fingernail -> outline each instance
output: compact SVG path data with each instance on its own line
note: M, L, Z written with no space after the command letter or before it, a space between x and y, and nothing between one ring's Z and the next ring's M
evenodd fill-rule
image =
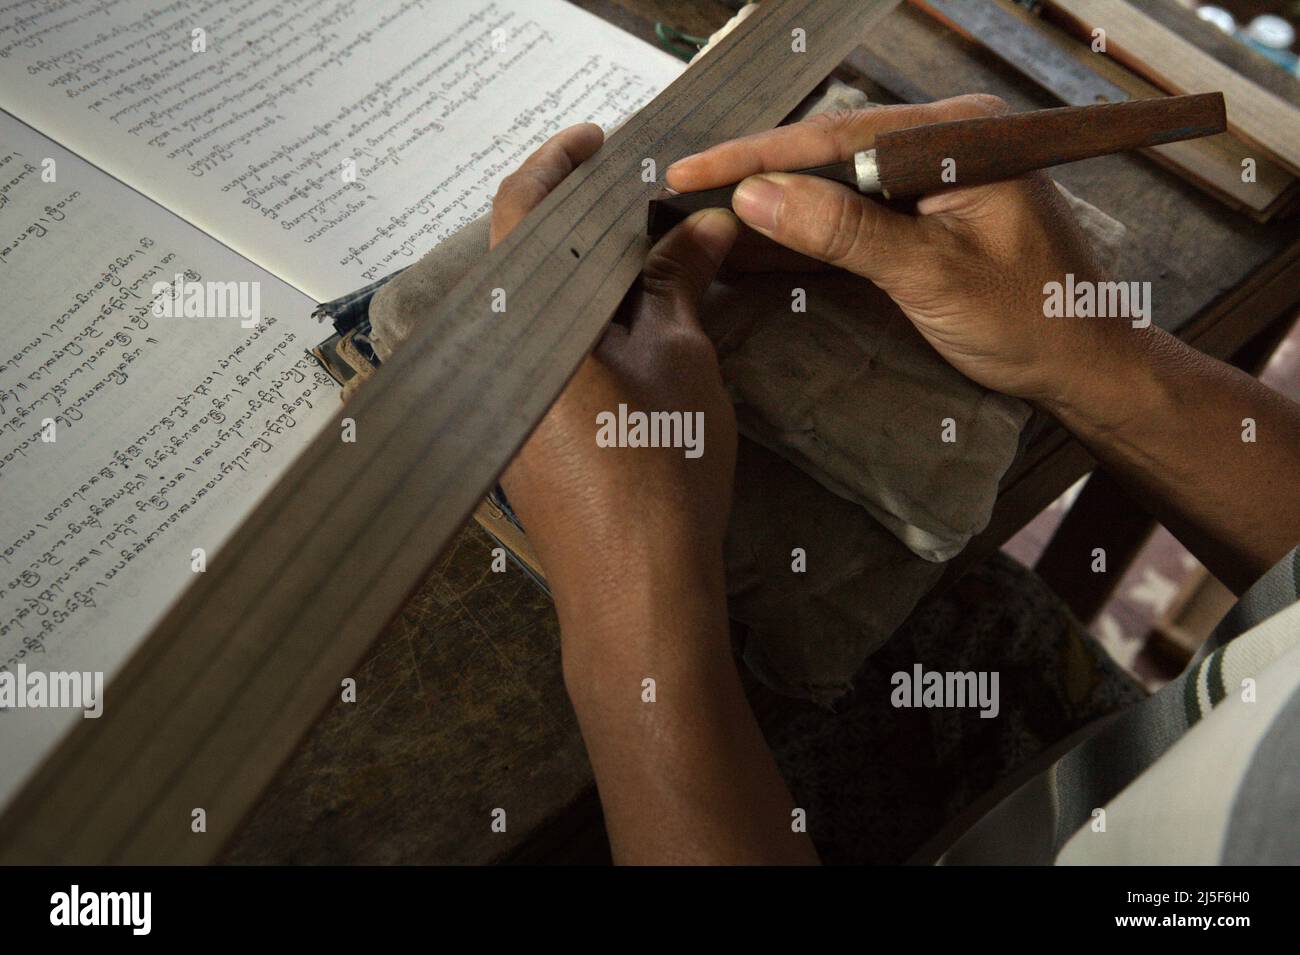
M783 188L776 182L766 176L753 176L743 181L737 188L733 196L733 207L738 216L750 226L760 231L769 232L774 231L778 212L783 196Z

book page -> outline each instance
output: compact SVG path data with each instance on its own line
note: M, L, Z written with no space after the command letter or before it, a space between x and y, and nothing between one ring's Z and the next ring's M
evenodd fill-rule
M220 560L221 545L339 406L338 387L307 352L331 331L309 318L312 301L206 235L9 116L0 112L0 286L4 291L0 375L0 692L18 692L19 699L0 697L0 805L6 802L48 749L84 710L38 702L27 674L80 673L87 689L102 680L99 707L113 707L112 676L188 584ZM169 292L219 287L230 295L198 301Z
M60 0L9 0L0 30L0 105L313 297L330 300L403 267L487 209L499 181L556 130L585 120L611 128L669 84L684 67L674 58L562 0Z

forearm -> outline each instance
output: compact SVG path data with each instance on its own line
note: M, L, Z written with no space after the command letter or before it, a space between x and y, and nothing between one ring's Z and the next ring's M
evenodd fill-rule
M636 864L688 863L693 864L816 863L816 855L807 836L792 831L793 803L746 700L729 646L720 556L703 562L665 555L629 574L617 596L584 587L556 594L562 629L565 677L595 773L616 862Z
M1240 371L1208 357L1155 328L1141 332L1120 327L1099 336L1080 355L1075 389L1046 406L1113 474L1221 580L1239 594L1300 541L1300 408Z

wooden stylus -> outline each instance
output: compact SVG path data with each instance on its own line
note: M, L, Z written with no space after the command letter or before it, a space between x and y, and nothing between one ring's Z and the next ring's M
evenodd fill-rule
M953 187L978 185L1007 179L1031 171L1104 155L1218 134L1227 130L1224 96L1217 92L1078 107L1068 107L918 126L878 134L874 146L838 163L789 171L839 181L865 194L881 194L888 198L912 196ZM730 207L735 185L650 200L647 233L657 237L700 208Z

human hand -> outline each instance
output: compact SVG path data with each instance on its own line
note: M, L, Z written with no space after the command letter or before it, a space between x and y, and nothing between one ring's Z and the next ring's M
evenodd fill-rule
M737 442L734 416L711 343L698 322L698 303L736 239L740 226L726 210L708 210L686 220L657 243L612 324L503 475L502 484L526 528L552 589L560 622L565 682L595 775L615 861L633 863L815 863L811 840L789 826L794 806L746 700L728 641L722 550L729 513ZM600 148L600 128L584 124L557 134L501 185L493 205L490 241L497 243L580 163ZM597 414L616 413L622 404L631 412L680 412L704 417L702 453L691 458L682 447L600 447ZM648 675L665 691L652 707L643 698Z
M649 254L640 281L629 293L610 327L502 476L502 484L534 546L554 592L560 617L622 614L638 609L626 606L628 575L640 582L639 593L650 594L659 583L690 578L721 591L722 543L729 514L736 447L734 412L724 388L714 349L698 322L697 305L740 230L731 213L711 209L688 220L664 237ZM604 140L600 128L586 123L558 133L503 182L492 205L491 242L497 244L580 163L594 154ZM702 432L690 432L701 453L682 447L599 447L598 414L618 416L621 404L630 412L680 412L682 422L703 420Z
M964 96L931 104L830 112L799 123L725 143L675 163L666 171L669 186L684 193L743 180L732 203L738 216L759 233L796 252L864 276L888 293L936 350L965 375L992 389L1052 406L1070 402L1074 386L1119 323L1044 321L1044 285L1073 273L1078 281L1101 277L1087 241L1060 194L1048 178L1040 174L991 185L955 188L920 199L915 216L894 210L833 181L772 171L813 166L845 159L872 145L876 134L889 130L1005 112L1005 104L991 96Z

